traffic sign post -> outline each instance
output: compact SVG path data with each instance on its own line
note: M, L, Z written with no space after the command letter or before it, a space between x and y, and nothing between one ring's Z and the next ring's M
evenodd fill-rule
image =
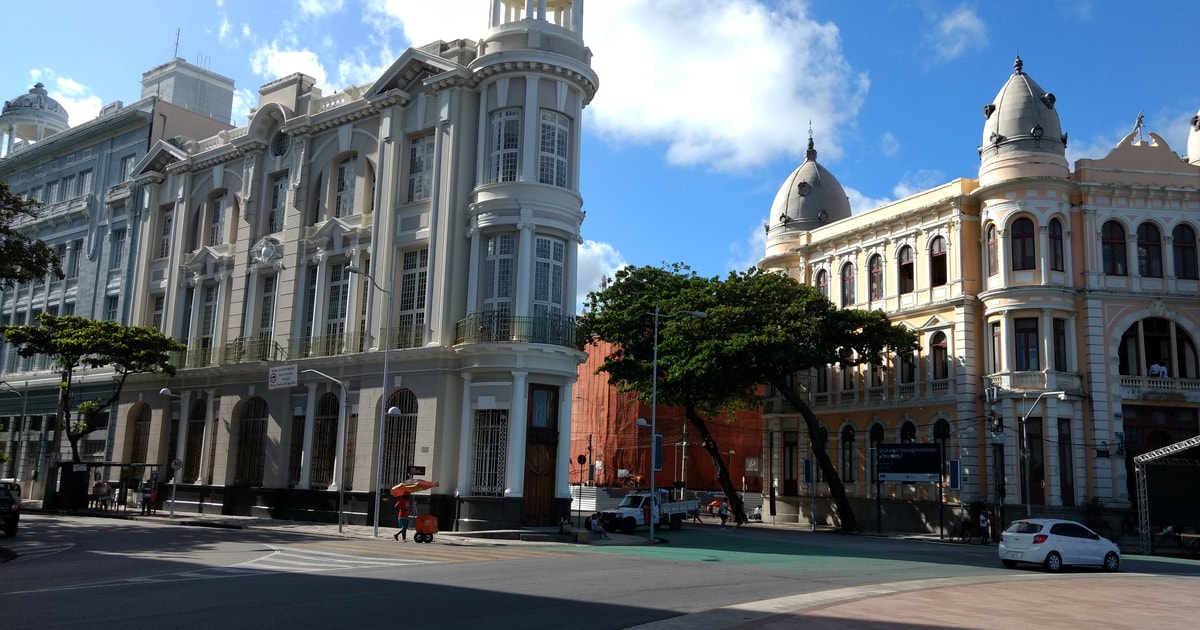
M176 493L176 489L178 481L178 472L183 468L183 460L179 458L175 458L170 461L170 466L173 472L171 479L171 491L169 516L173 518L174 514L174 510Z

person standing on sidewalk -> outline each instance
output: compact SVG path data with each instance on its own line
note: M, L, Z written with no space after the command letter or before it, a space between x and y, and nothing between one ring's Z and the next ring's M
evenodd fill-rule
M399 531L394 535L394 539L399 541L401 537L407 541L406 533L409 526L409 518L413 509L413 502L410 494L406 493L400 495L397 499L395 506L397 510L397 515Z
M986 510L981 509L978 521L980 530L981 544L989 544L989 522L988 515Z

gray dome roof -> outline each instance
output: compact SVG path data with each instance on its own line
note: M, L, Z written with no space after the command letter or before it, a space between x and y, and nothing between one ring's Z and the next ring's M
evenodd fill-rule
M24 114L39 115L59 123L65 128L68 123L68 112L54 99L49 97L42 83L38 83L26 93L4 102L3 109L1 115L6 116Z
M1013 63L1014 71L992 102L983 107L985 119L982 141L979 151L981 159L980 178L984 180L992 169L1005 169L1000 178L1016 175L1053 175L1065 177L1069 174L1064 154L1068 136L1062 131L1059 117L1055 108L1056 96L1045 91L1023 71L1023 62L1018 56ZM1020 173L1022 164L1031 166Z
M812 137L810 136L804 162L787 177L774 199L768 221L769 225L783 224L790 230L808 230L851 216L850 204L842 186L830 172L816 161L817 156Z

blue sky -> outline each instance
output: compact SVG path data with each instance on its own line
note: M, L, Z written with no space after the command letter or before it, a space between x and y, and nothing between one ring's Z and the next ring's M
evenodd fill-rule
M802 161L811 123L820 162L839 177L857 213L954 178L976 176L983 110L1007 79L1018 52L1028 75L1057 97L1057 108L1069 137L1068 160L1104 156L1132 127L1142 111L1147 130L1160 134L1177 153L1185 152L1188 120L1200 110L1200 79L1194 62L1200 7L1196 0L1026 0L963 2L914 0L586 0L584 34L600 79L600 91L585 112L582 191L587 212L579 275L581 295L619 266L684 262L706 276L747 269L763 255L763 229L772 199L786 176ZM113 3L70 0L54 3L53 16L28 1L7 8L6 59L0 66L0 94L10 99L42 80L78 124L94 117L104 103L138 100L141 73L175 57L178 31L178 56L236 80L235 124L243 124L262 84L299 70L313 76L326 93L372 80L406 48L442 39L479 38L486 30L489 0L119 0Z

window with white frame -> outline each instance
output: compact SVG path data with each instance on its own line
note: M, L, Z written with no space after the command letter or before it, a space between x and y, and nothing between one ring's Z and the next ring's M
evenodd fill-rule
M258 338L266 343L273 339L273 327L275 312L277 279L276 275L262 277L262 292L261 296L258 333Z
M484 280L484 310L511 312L511 308L514 271L514 236L510 233L489 236L486 241Z
M568 187L568 148L570 136L570 119L561 113L550 110L542 110L540 118L539 167L539 182L560 187Z
M351 285L349 274L346 270L347 264L335 264L329 266L329 285L326 317L325 334L332 337L343 335L346 330L346 325L349 293Z
M212 284L208 284L203 287L203 298L201 322L201 327L199 343L201 349L207 349L212 347L216 328L218 287Z
M520 141L520 122L521 112L520 108L510 108L491 113L488 173L488 183L516 181Z
M161 216L161 221L160 238L158 250L158 258L167 258L171 252L173 225L173 218L174 210L169 208L162 211Z
M64 201L76 197L75 187L76 177L73 175L68 175L63 177L61 187L61 197L60 201Z
M285 173L273 177L271 181L271 196L270 207L268 213L267 229L268 233L275 233L283 230L286 199L286 193L288 182L288 175Z
M76 196L81 196L91 192L93 180L93 171L89 169L81 172L77 180L78 185L75 192Z
M855 271L852 263L845 263L841 269L841 307L848 307L854 305L856 297L855 276Z
M396 338L387 342L390 348L419 346L423 338L424 318L428 260L428 248L404 252L402 259L402 270L400 279L399 302L399 310L396 314L397 320Z
M225 231L226 195L222 193L211 198L209 204L209 218L208 245L213 246L224 244Z
M535 244L533 299L533 311L536 316L560 315L562 311L564 286L565 243L561 240L544 237L537 237Z
M61 200L59 197L59 184L57 181L47 182L45 189L45 197L41 200L47 203L55 203Z
M346 217L354 213L353 209L355 189L355 182L357 175L357 156L351 156L340 162L337 168L334 204L334 217Z
M119 311L119 296L106 296L105 301L105 320L114 322L118 321Z
M121 158L120 167L120 172L122 176L122 180L127 180L131 178L133 174L134 167L137 161L137 157L134 153L133 155L128 155Z
M152 301L151 322L151 326L160 332L165 334L164 324L165 310L165 296L161 295L154 295Z
M119 269L122 265L125 253L127 230L123 228L112 230L111 241L111 245L109 261L109 270Z
M66 275L67 279L74 279L78 277L79 273L79 261L83 253L83 239L78 239L73 242L69 254L69 259L66 270Z
M431 196L431 189L434 154L434 132L413 137L410 141L408 169L408 184L407 201L411 202L426 199Z
M930 248L930 282L931 286L943 286L947 284L948 280L948 266L946 246L946 241L942 236L937 236L931 241Z
M1013 322L1016 371L1035 371L1041 369L1039 350L1041 340L1037 318L1014 318Z

